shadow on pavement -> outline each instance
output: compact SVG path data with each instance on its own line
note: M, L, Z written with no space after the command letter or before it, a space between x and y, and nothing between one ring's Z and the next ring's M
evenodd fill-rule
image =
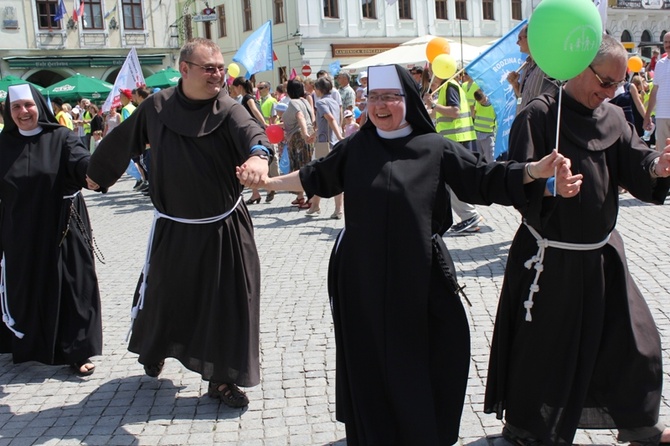
M76 398L77 394L63 395L42 394L34 406L35 410L15 414L9 406L1 403L5 396L9 396L5 386L39 385L48 381L58 380L64 382L81 381L83 386L88 381L72 374L68 367L48 366L32 363L12 365L3 360L2 370L8 370L0 376L0 423L2 427L2 438L18 437L27 440L34 435L35 441L74 440L89 444L138 444L139 440L135 434L139 434L149 421L160 420L222 420L240 417L247 409L231 409L206 395L180 397L179 392L186 387L175 385L170 379L152 379L143 375L111 380L102 384L76 404L57 404L47 408L50 399L61 400ZM16 392L28 390L20 387ZM30 393L36 395L33 388Z

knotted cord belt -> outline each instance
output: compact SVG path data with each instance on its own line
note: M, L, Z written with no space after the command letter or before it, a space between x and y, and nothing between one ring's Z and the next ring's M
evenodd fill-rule
M2 315L2 320L6 327L11 331L21 340L25 334L13 328L15 321L11 315L9 310L6 281L6 261L5 254L3 251L0 263L1 272L0 277L0 308ZM78 190L74 194L63 196L63 200L75 198L82 191Z
M150 265L150 260L156 224L159 219L163 218L180 223L189 224L208 224L217 222L223 220L233 213L243 199L241 194L232 208L226 212L220 215L198 219L189 219L170 216L162 213L154 208L154 216L149 235L149 239L146 253L145 262L142 272L143 276L139 291L139 297L136 305L131 308L131 323L126 338L126 342L129 340L132 330L134 322L139 312L143 307L148 276Z
M529 289L530 290L528 298L524 303L526 310L525 321L532 322L531 308L533 307L533 295L538 292L540 288L538 284L539 278L544 268L543 262L546 248L556 248L565 250L580 251L589 251L601 248L610 240L611 233L607 235L605 239L600 242L588 244L583 244L555 241L544 238L531 226L524 220L523 222L537 242L538 250L536 254L523 264L528 269L534 268L536 271L535 278Z

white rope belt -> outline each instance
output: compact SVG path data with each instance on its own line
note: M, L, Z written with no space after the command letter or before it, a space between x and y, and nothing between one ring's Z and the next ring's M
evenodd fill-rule
M530 290L528 298L524 303L526 310L525 321L532 322L531 308L533 307L533 295L538 292L540 288L538 284L539 278L544 268L543 262L546 248L556 248L565 250L582 251L589 251L601 248L609 241L611 233L606 238L600 242L587 244L583 244L554 241L544 238L532 227L524 220L524 224L536 240L538 247L538 252L523 264L528 269L534 268L536 271L535 278L529 289Z
M65 196L63 196L63 199L72 199L76 197L76 196L80 194L81 190L78 190L73 194Z
M13 328L15 321L11 315L9 309L6 280L6 259L3 251L0 263L1 272L0 275L0 308L2 315L2 320L8 329L13 332L15 336L22 340L25 334ZM63 199L74 199L81 191L79 190L73 194L65 196L63 196Z
M223 220L233 213L243 199L241 194L232 208L223 214L215 216L198 219L189 219L170 216L162 213L154 208L154 216L149 235L149 239L145 259L145 263L142 272L142 283L139 290L139 297L136 305L131 310L131 322L129 330L126 337L126 342L128 341L133 328L133 324L139 312L143 307L150 265L150 260L156 224L159 218L163 218L180 223L189 224L208 224L217 222Z
M9 310L6 286L6 264L5 255L3 251L2 258L0 261L0 267L2 270L0 276L0 305L2 313L2 320L5 324L9 330L10 330L20 339L24 338L24 333L20 332L13 328L15 321L10 314Z

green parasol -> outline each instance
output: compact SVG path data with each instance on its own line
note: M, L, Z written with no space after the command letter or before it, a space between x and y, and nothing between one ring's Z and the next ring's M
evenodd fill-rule
M104 100L112 89L114 85L92 77L88 77L78 73L70 77L48 87L41 93L52 98L59 97L65 100L75 100L81 98L86 98L97 101Z
M37 85L15 76L11 75L8 75L1 79L0 80L0 102L4 102L6 100L8 89L8 87L12 85L29 84L33 85L37 90L41 92L43 91L43 87Z
M176 86L181 76L180 72L171 67L167 67L169 68L163 69L145 79L146 87L157 88L166 88Z

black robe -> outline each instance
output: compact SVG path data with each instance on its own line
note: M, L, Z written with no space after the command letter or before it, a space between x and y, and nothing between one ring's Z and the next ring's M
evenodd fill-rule
M648 149L625 119L620 108L606 103L594 110L588 109L564 92L559 151L572 161L572 172L584 174L580 194L573 198L543 197L544 180L528 184L529 205L520 209L527 222L546 239L583 244L601 242L611 233L610 241L602 248L590 251L577 251L547 248L532 311L532 322L526 322L523 302L528 298L530 285L535 277L535 269L527 269L523 264L538 252L538 245L524 225L520 227L511 246L495 324L485 399L485 411L505 418L510 424L527 431L547 445L571 443L577 428L633 428L654 426L658 420L662 380L660 339L648 307L627 269L622 239L615 229L620 185L642 201L659 204L663 202L670 184L667 179L651 180L649 165L659 153ZM542 96L532 102L514 121L510 138L510 158L519 161L537 159L549 153L555 145L557 106L556 97Z
M134 323L129 350L139 354L139 363L153 364L167 357L174 357L189 369L201 374L204 380L235 383L242 386L253 386L259 383L259 328L260 264L253 236L252 222L246 207L242 201L227 219L208 224L185 224L162 218L156 222L144 306ZM88 175L103 188L111 186L124 172L132 155L138 157L147 144L151 145L150 170L152 174L150 185L151 200L158 211L173 217L196 219L221 215L233 208L244 190L235 176L235 167L246 162L252 145L270 146L262 129L243 107L223 92L213 99L200 101L189 100L183 95L180 86L164 90L148 97L118 128L103 139L91 158Z
M33 136L21 136L12 121L0 135L0 228L1 248L6 258L6 282L10 314L16 322L14 328L26 335L21 340L0 322L0 353L12 353L14 363L33 360L48 364L71 364L102 353L102 334L99 292L92 251L90 222L84 199L80 193L72 199L62 198L79 191L86 184L85 176L90 154L73 132L63 126L45 127L41 134ZM79 217L70 211L71 204ZM63 240L63 234L69 224L69 228Z
M521 205L525 199L522 183L523 165L485 165L473 153L433 132L389 140L380 138L373 126L365 126L359 132L337 144L329 155L302 168L299 176L307 193L325 197L345 192L346 229L341 233L331 258L329 273L329 293L332 303L337 350L336 381L337 419L346 423L348 445L449 445L457 441L469 367L469 329L462 303L447 283L432 244L433 239L453 272L453 266L441 236L451 225L450 200L447 185L464 201L480 204L496 203Z

